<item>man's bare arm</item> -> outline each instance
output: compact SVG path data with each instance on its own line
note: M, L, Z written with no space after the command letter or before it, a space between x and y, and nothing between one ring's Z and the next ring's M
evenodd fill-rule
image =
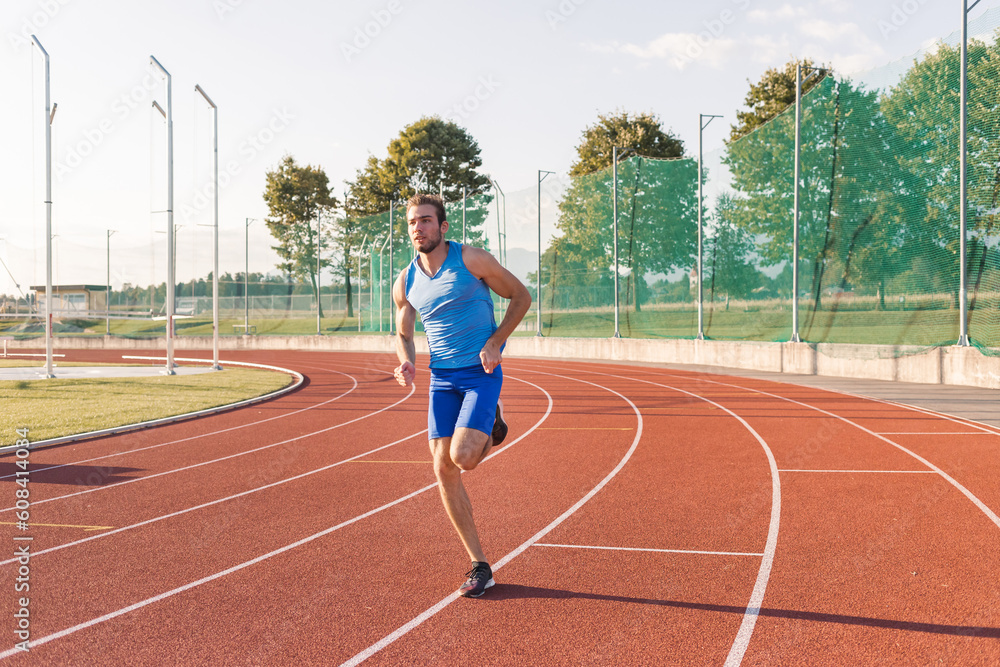
M414 336L416 311L408 301L405 294L405 271L399 275L393 286L392 294L396 309L396 320L397 334L395 340L395 344L397 355L400 365L394 369L394 375L401 386L408 386L412 383L415 376L415 351Z
M491 290L503 298L510 299L506 312L497 329L487 342L480 356L485 370L490 373L501 361L500 349L519 324L531 306L532 300L531 295L521 281L500 264L491 254L479 248L463 246L463 260L470 272L478 278L484 280Z

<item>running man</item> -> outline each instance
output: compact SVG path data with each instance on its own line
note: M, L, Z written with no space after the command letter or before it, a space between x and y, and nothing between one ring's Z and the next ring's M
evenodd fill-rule
M469 499L461 478L462 471L473 470L508 434L499 399L503 378L501 364L503 346L531 305L531 296L522 283L483 249L444 240L448 225L441 197L417 194L407 202L408 233L419 254L394 282L393 297L397 310L397 354L400 364L393 373L401 386L411 386L416 375L414 336L415 315L418 311L425 330L430 353L428 437L440 493L446 511L473 563L460 592L465 597L479 597L493 584L492 571L481 546ZM494 318L491 291L511 301L498 328Z

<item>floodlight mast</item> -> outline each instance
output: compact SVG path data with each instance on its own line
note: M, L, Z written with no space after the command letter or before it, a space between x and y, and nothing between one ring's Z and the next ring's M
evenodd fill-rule
M173 205L173 136L172 113L172 78L168 71L151 55L150 60L162 73L165 77L166 83L166 108L165 112L155 101L153 103L164 116L166 121L167 161L167 201L166 205L167 221L167 250L168 254L167 269L166 302L166 350L167 356L164 374L171 375L175 374L173 342L175 306L175 267L174 244Z
M703 175L703 130L710 124L713 119L722 117L721 115L707 114L699 114L698 174L698 210L697 222L698 226L697 235L698 256L697 261L697 278L698 282L697 301L697 325L698 329L697 340L704 340L703 291Z
M52 190L51 167L51 124L54 117L55 107L50 108L51 103L50 90L50 62L49 55L35 35L31 35L33 42L42 54L44 59L45 97L45 137L46 181L44 202L46 207L46 292L45 325L46 359L44 378L54 378L53 365L52 277Z
M538 250L537 263L536 286L536 337L543 337L542 328L541 297L542 254L541 235L541 183L547 176L556 173L552 171L542 170L538 170L537 182L538 190L538 212L537 245Z
M213 123L213 224L214 241L213 246L214 250L213 277L213 362L212 369L221 370L219 359L219 286L218 282L219 268L219 205L218 150L218 110L217 106L202 88L197 83L195 89L205 100L212 109Z

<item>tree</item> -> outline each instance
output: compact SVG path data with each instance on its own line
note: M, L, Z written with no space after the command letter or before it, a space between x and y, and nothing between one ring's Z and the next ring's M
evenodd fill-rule
M755 245L752 238L748 232L734 224L731 215L734 208L734 203L731 195L723 193L718 200L713 218L715 223L714 227L706 240L704 261L706 297L708 301L713 301L722 294L727 298L748 298L761 284L762 275L757 269L753 261Z
M325 172L319 167L298 165L292 156L285 156L277 168L267 173L264 198L268 206L270 215L265 221L269 230L278 243L274 248L281 259L277 267L283 272L312 284L321 318L322 312L317 284L317 234L322 245L329 249L332 239L330 223L333 211L339 203L331 193ZM347 290L348 316L352 317L349 278L348 274ZM321 260L322 267L329 267L331 263L329 255Z
M420 191L443 195L452 232L460 237L463 187L468 198L466 202L467 243L488 248L484 226L493 196L485 194L490 187L489 177L479 172L482 162L479 145L467 131L454 123L435 116L422 118L406 127L388 144L386 158L369 157L365 166L357 171L354 181L349 183L345 206L345 217L341 220L339 238L352 240L355 247L366 236L370 241L387 239L389 206L394 207L392 235L396 249L409 246L404 211L400 206L410 197ZM394 277L399 263L388 272ZM397 256L406 257L401 251Z
M934 278L922 274L914 252L909 257L914 285L925 285L927 289L947 289L958 299L959 277L959 102L960 47L943 45L914 65L881 102L883 112L901 139L899 162L913 175L922 195L921 205L912 209L908 224L919 237L921 254L938 257L942 261L931 269L939 276ZM988 254L975 249L995 241L1000 210L1000 143L996 139L996 118L1000 108L1000 45L972 40L968 48L968 230L970 241L967 267L973 303L988 263Z
M559 206L560 212L558 227L563 234L559 257L563 267L572 267L581 283L594 287L613 284L614 242L612 231L612 148L633 149L640 157L631 157L618 167L619 263L625 298L638 312L646 299L648 290L647 278L650 274L668 273L677 268L690 266L696 243L697 166L692 159L680 159L684 152L682 140L662 129L656 115L619 113L599 116L595 124L585 129L581 143L577 148L578 158L569 172L575 177ZM613 300L613 290L608 289L606 304ZM563 280L552 271L557 284ZM580 274L579 267L586 267L587 271Z
M796 96L796 71L799 61L791 61L782 68L769 68L756 84L751 83L744 101L749 111L737 111L737 123L731 126L730 142L735 141L767 123L789 107L795 104ZM805 80L802 85L803 95L819 83L821 77L814 76ZM811 58L801 61L804 79L810 70L805 69L815 67Z
M582 143L577 146L578 158L570 168L570 176L576 177L594 173L612 165L613 147L632 150L641 155L654 158L675 158L682 157L684 152L683 142L671 133L662 131L660 119L655 115L647 112L632 114L626 111L621 111L616 113L599 115L597 122L584 130Z
M815 310L820 307L824 286L836 285L842 288L863 286L873 292L884 289L885 278L899 268L893 263L908 235L903 210L919 198L919 189L896 159L900 139L881 111L876 93L827 77L802 99L799 204L799 274L803 281L800 290L812 293ZM774 266L791 261L794 202L794 111L790 109L741 138L727 144L724 162L729 168L735 193L729 216L736 225L753 236L762 265Z

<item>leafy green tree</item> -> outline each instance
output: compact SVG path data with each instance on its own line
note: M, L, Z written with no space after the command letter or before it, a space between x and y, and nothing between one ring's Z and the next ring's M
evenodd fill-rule
M749 233L735 224L730 214L734 209L734 202L731 195L723 194L717 203L713 217L715 224L706 240L703 259L705 278L704 288L707 301L713 301L721 296L741 299L750 297L754 290L760 287L762 274L758 271L753 260L755 252L755 244Z
M479 145L467 131L454 123L435 116L423 118L407 126L388 144L386 158L369 157L365 166L357 171L355 179L348 186L341 237L359 241L366 236L370 239L386 239L389 206L401 207L408 198L419 192L441 194L446 202L453 239L455 231L460 229L462 219L451 220L456 214L460 216L463 187L467 196L467 242L486 247L484 223L487 218L492 195L480 196L491 187L488 176L480 172L482 161ZM393 241L397 249L408 247L404 209L398 208L394 211Z
M925 201L910 211L909 226L918 231L919 251L926 256L938 256L942 263L933 269L941 278L922 276L914 253L909 260L914 284L933 290L942 285L956 297L959 284L959 103L960 46L942 46L914 65L882 101L882 111L901 138L900 162L914 177ZM1000 149L996 121L1000 105L1000 46L972 40L968 48L968 229L970 241L967 269L971 294L970 305L974 304L988 265L988 254L974 250L996 238L1000 208Z
M796 94L796 70L799 62L803 65L803 95L820 82L820 76L807 77L810 68L816 67L811 58L800 61L793 60L785 64L783 68L769 68L757 83L750 83L750 88L745 98L746 111L736 111L737 123L731 126L729 142L735 141L766 124L786 109L795 104Z
M696 243L697 167L693 160L683 159L683 142L661 128L659 119L655 115L620 113L599 116L595 124L585 129L576 161L569 170L574 179L559 205L560 215L558 226L564 240L559 247L562 266L575 273L561 276L554 270L554 285L561 285L573 274L579 286L607 286L605 305L613 300L613 266L614 262L612 156L614 146L639 153L620 164L618 170L619 265L621 273L619 284L626 302L639 311L648 294L647 276L690 266Z
M331 231L332 213L339 203L330 191L328 178L321 167L298 165L292 156L286 156L277 168L267 173L264 197L270 213L265 223L278 244L272 247L280 257L279 270L311 284L322 316L322 312L317 285L317 237L324 248L330 248L333 239ZM348 316L352 316L350 279L349 272L346 277ZM332 263L328 252L320 260L322 267L329 268Z
M877 96L848 82L826 78L802 99L801 176L799 191L799 264L800 290L812 294L814 311L822 306L823 290L835 285L843 289L859 287L884 296L885 280L901 269L897 260L912 236L905 223L907 207L920 199L920 187L895 157L900 149L900 137L881 111ZM774 266L792 261L794 194L794 108L790 108L771 121L739 139L728 143L724 160L730 170L735 196L728 214L734 224L753 236L762 266Z
M622 111L612 114L600 114L596 123L584 129L582 141L577 147L578 158L570 168L570 176L575 177L595 173L612 165L613 148L629 149L643 156L654 158L678 158L683 156L684 152L683 142L670 132L664 132L658 116L647 112L632 114L626 111Z

